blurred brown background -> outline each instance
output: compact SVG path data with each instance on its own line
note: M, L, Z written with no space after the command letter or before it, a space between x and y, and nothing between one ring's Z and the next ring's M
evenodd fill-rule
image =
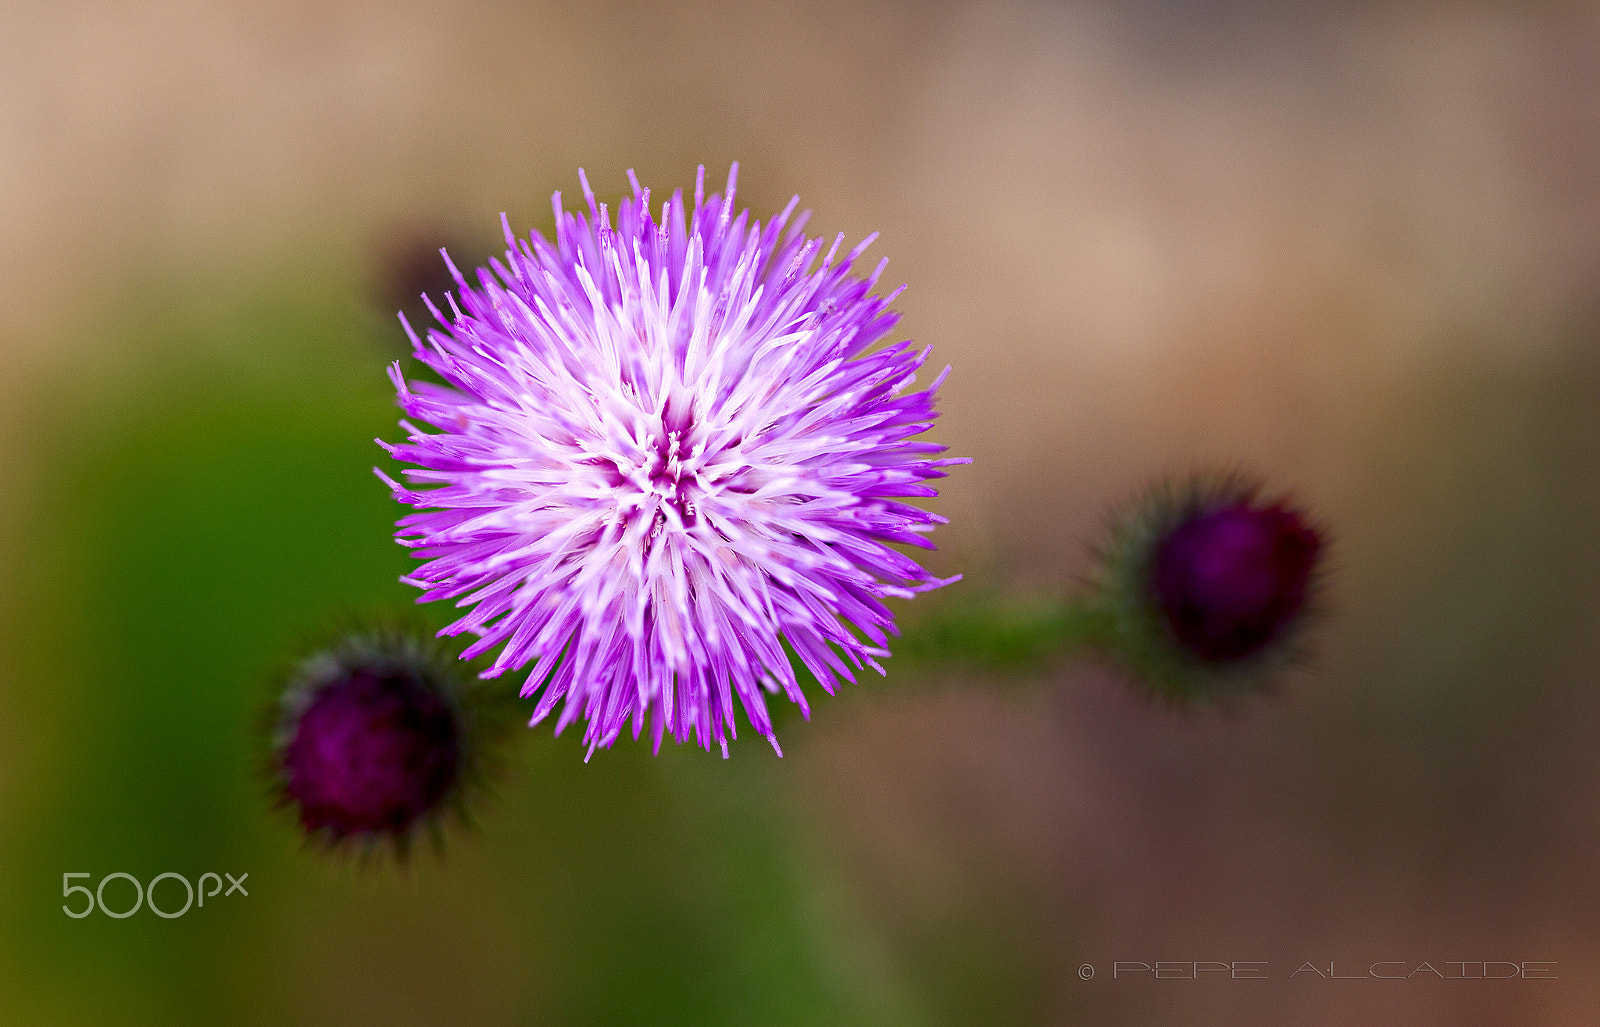
M549 192L575 197L580 165L604 200L624 192L628 167L659 195L741 162L741 199L765 218L798 192L820 234L880 232L888 285L909 282L900 330L953 366L938 438L975 462L947 480L936 567L980 587L1047 593L1069 586L1107 509L1159 474L1218 464L1247 467L1308 503L1336 534L1329 603L1315 661L1281 698L1226 717L1181 715L1146 705L1112 674L1074 666L996 683L959 677L820 703L813 724L791 732L776 777L812 908L843 978L864 979L863 1016L897 1022L1582 1024L1600 1022L1600 704L1594 691L1600 632L1600 6L1581 3L1274 4L1263 1L732 3L15 3L0 9L0 405L4 587L15 605L29 601L26 527L52 502L45 486L68 408L125 401L177 361L243 361L272 338L161 329L305 287L343 310L369 311L394 252L419 237L490 251L504 210L516 229L549 228ZM536 986L497 992L454 965L467 1006L419 1006L405 942L392 941L342 981L305 984L391 1021L540 1022ZM59 815L38 793L56 741L73 728L13 650L0 743L0 834ZM1354 973L1376 961L1558 960L1558 981L1323 981L1287 975L1306 960ZM1112 961L1270 960L1271 981L1110 980ZM400 337L381 313L353 313L349 347L376 382ZM504 951L487 976L538 972ZM363 938L359 917L328 936Z

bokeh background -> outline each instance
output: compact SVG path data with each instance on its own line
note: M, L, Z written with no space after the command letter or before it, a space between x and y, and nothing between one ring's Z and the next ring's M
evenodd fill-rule
M1600 1022L1600 545L1600 7L1584 3L1272 3L1262 0L732 2L2 2L0 24L0 778L0 1022L11 1024L604 1024L1587 1024ZM757 739L730 759L624 744L584 765L578 738L530 732L475 828L401 870L330 861L304 848L264 801L254 724L273 675L334 618L409 604L373 436L398 436L383 364L405 353L393 312L422 281L414 256L444 242L466 263L494 249L502 210L518 230L550 228L549 193L576 195L580 165L604 198L624 193L630 166L659 196L740 160L742 199L764 218L798 192L824 234L879 232L908 335L953 366L936 437L975 462L948 478L934 567L968 580L904 608L905 629L958 598L1053 596L1071 589L1107 511L1158 475L1218 464L1252 469L1312 507L1337 537L1316 656L1277 698L1225 715L1186 715L1146 703L1111 671L1070 661L1010 668L895 666L785 729L781 762ZM248 891L173 919L64 915L61 874L121 872L147 882L160 873L248 872ZM1307 960L1355 974L1374 961L1557 961L1558 980L1327 981L1289 973ZM1110 979L1112 961L1268 960L1267 981Z

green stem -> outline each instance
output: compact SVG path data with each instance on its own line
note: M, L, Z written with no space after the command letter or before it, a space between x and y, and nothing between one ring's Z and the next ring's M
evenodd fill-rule
M954 665L997 671L1018 671L1037 667L1061 656L1103 644L1109 631L1109 617L1104 608L1082 599L1058 598L1028 601L991 597L933 611L904 625L902 637L891 644L896 667Z

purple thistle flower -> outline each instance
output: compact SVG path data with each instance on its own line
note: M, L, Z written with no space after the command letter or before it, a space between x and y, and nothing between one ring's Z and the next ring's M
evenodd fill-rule
M630 723L636 739L648 720L657 752L664 735L728 749L736 697L754 728L777 748L765 696L781 693L810 715L785 645L828 692L864 664L880 672L894 617L883 601L946 585L890 543L933 548L924 536L945 519L900 501L937 494L926 482L961 460L933 458L945 447L913 438L932 427L936 388L906 393L929 353L902 342L867 353L899 319L873 291L885 263L864 279L850 271L872 236L835 262L842 234L817 264L822 240L804 237L805 211L791 222L798 196L766 227L734 211L735 164L724 195L704 196L702 167L689 214L679 191L652 218L648 193L629 172L634 195L618 204L615 226L580 172L588 214L568 214L555 194L556 240L515 238L502 218L509 252L470 283L450 264L460 292L425 343L407 326L417 357L449 385L405 381L397 365L391 372L403 412L440 430L432 435L403 420L409 441L384 448L408 467L409 489L384 476L398 499L423 511L401 518L396 538L427 562L403 580L425 590L420 600L453 599L472 610L445 631L477 634L464 659L500 647L486 678L533 663L522 692L540 695L531 724L561 707L556 732L583 717L588 748L611 745Z

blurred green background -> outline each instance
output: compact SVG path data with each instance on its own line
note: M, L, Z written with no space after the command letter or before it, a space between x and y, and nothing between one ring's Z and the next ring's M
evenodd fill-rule
M758 8L716 3L220 4L11 4L0 50L0 470L0 1023L1586 1024L1600 1021L1600 700L1600 12L1593 4L877 3ZM502 209L517 229L549 229L548 193L575 195L581 165L604 200L623 192L628 166L659 195L739 159L742 198L763 218L798 191L824 234L880 232L908 335L953 365L936 437L976 462L948 478L933 569L968 581L901 607L906 634L973 601L1026 605L1070 590L1107 511L1157 475L1218 464L1251 468L1308 504L1335 532L1329 602L1313 661L1276 700L1219 717L1154 708L1103 667L1023 659L944 666L905 660L782 728L783 761L758 739L738 742L731 758L624 743L584 764L579 739L529 732L475 826L402 868L353 865L306 849L265 799L256 724L274 676L337 617L408 607L391 498L370 472L397 419L383 365L405 351L394 319L416 250L447 242L464 264L493 250ZM62 873L156 875L248 874L247 890L171 919L64 915ZM1557 960L1557 981L1311 981L1288 974L1306 960L1354 972L1376 960ZM1269 960L1265 982L1110 980L1112 961Z

